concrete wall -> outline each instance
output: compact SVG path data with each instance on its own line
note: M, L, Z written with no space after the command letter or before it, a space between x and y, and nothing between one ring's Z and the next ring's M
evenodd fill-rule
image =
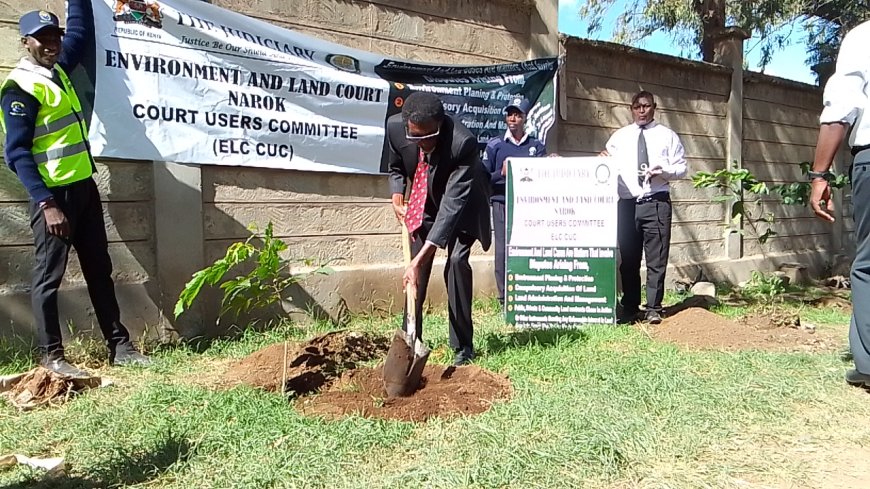
M661 56L609 43L598 43L569 38L565 40L566 58L564 87L566 99L561 115L563 119L559 133L560 154L581 156L598 154L614 131L632 121L629 105L631 97L640 90L647 90L656 95L658 104L657 119L678 133L685 147L690 176L674 183L672 191L674 210L671 256L674 263L695 263L724 253L721 224L724 220L724 207L708 205L712 191L694 189L690 179L691 171L711 171L724 160L727 98L729 93L731 70L715 65L689 62L678 58Z
M530 48L530 18L534 3L521 0L503 0L483 2L468 0L414 0L408 1L386 0L364 1L338 0L286 0L282 1L260 0L212 0L213 4L323 39L369 51L406 59L476 64L524 59Z
M750 74L744 80L744 152L743 167L748 169L760 179L774 185L795 182L803 179L798 163L812 160L819 126L818 118L822 104L821 91L808 90L806 86L758 74ZM744 242L746 255L783 252L799 249L830 249L834 244L830 225L818 219L806 208L780 204L777 196L770 196L756 201L756 205L749 207L759 219L767 211L775 216L775 228L780 234L762 246L757 240L757 232L763 232L767 226L759 222L757 227L747 226L747 238Z
M844 218L833 227L815 218L808 208L784 205L773 195L746 203L753 218L744 223L745 236L732 235L728 240L723 236L726 205L711 203L717 191L692 188L690 176L697 171L714 172L728 164L730 119L736 117L739 140L731 143L736 152L731 163L748 169L759 179L771 185L802 181L799 162L812 160L818 129L818 116L821 109L821 92L817 87L753 73L736 73L742 94L742 114L734 113L732 80L733 70L729 67L685 60L612 44L564 37L566 57L563 98L559 136L561 155L589 155L599 153L614 130L631 122L630 97L641 90L649 90L658 97L657 119L677 132L683 141L690 170L689 177L673 184L674 218L671 253L672 278L684 273L693 277L699 265L713 279L745 280L753 269L773 269L781 263L791 261L805 262L818 272L832 253L848 247L851 240L847 192L840 206ZM774 230L780 234L762 245L756 238L768 228L760 219L768 213L775 215ZM846 153L842 151L838 163L839 170L844 172Z
M336 275L314 281L294 291L295 309L319 309L335 318L335 310L396 311L393 298L398 292L402 266L399 228L389 206L387 177L180 165L171 163L100 161L99 174L123 319L138 334L149 328L157 334L208 335L219 333L226 325L215 327L215 295L176 322L169 317L180 290L193 272L221 256L229 243L248 237L247 226L274 221L276 234L290 244L290 257L335 259ZM432 62L482 64L512 61L558 54L557 1L501 0L486 2L467 0L359 0L215 0L211 3L327 40L396 57ZM32 260L31 235L26 219L26 195L14 175L4 168L0 170L0 325L0 334L32 335L28 293ZM63 1L0 0L0 76L4 76L20 57L16 19L24 12L45 7L63 13ZM62 313L79 331L96 328L74 258L61 293ZM476 285L485 291L494 290L490 257L477 250L475 260ZM440 270L435 267L431 298L434 303L445 300Z

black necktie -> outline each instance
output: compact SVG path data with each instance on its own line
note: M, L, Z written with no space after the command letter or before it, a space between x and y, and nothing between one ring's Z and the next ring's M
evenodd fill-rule
M649 158L644 133L645 126L640 126L640 131L638 139L637 157L638 173L638 181L639 185L643 186L648 168L649 168Z

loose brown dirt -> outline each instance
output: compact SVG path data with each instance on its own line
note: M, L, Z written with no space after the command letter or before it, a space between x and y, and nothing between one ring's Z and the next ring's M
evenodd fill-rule
M47 405L60 405L76 395L90 389L100 387L102 383L101 377L92 377L81 379L75 379L60 375L41 367L37 367L27 372L14 376L6 377L0 389L0 395L7 398L10 404L21 410L28 410Z
M411 397L388 399L384 387L382 365L375 368L360 368L358 363L384 357L388 348L387 339L351 332L338 331L325 334L301 343L274 344L230 365L223 377L221 384L228 386L244 384L275 392L280 390L282 376L286 379L284 391L296 397L295 405L303 414L333 418L350 415L419 422L434 417L479 414L489 409L493 402L509 398L512 390L508 379L476 366L457 367L438 365L426 365L420 389Z
M384 355L389 347L386 338L354 332L337 331L324 334L300 343L278 343L265 348L229 366L224 378L224 383L228 385L245 384L271 391L278 391L283 377L285 380L284 391L298 395L303 395L317 390L338 378L344 371L355 368L358 363L376 359ZM284 368L286 358L286 371Z
M487 411L494 401L508 399L512 391L509 380L503 376L492 373L477 366L466 366L458 367L438 365L427 365L424 370L421 388L412 396L405 398L387 398L384 385L382 368L353 370L348 372L328 390L321 394L297 400L297 408L306 414L335 418L349 415L420 422L435 417L478 414Z
M820 332L806 325L802 325L798 317L790 314L773 310L762 313L753 314L738 320L730 320L702 308L690 307L665 318L660 326L644 327L654 339L692 348L732 350L754 349L780 351L798 351L803 352L836 351L843 339L826 332Z

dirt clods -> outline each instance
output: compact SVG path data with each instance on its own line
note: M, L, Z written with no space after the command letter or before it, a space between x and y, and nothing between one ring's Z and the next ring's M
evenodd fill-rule
M388 399L384 390L382 368L351 370L325 392L298 401L297 406L303 413L333 418L349 415L410 421L424 421L434 416L465 415L477 414L487 411L494 401L508 399L512 391L509 380L505 377L473 365L458 367L439 365L427 365L424 370L421 388L412 397Z
M100 377L72 378L64 376L40 367L37 367L25 373L1 378L0 386L0 395L4 396L13 406L21 410L28 410L43 406L61 404L76 395L90 389L99 387L105 384Z
M245 384L271 391L278 391L283 378L285 391L291 394L302 395L318 390L339 377L344 371L356 368L358 363L380 358L386 353L388 346L387 340L381 337L357 332L335 331L317 336L307 341L299 343L295 342L277 343L258 351L230 366L224 377L225 383L229 385Z
M224 376L223 385L246 384L274 392L279 391L283 377L285 392L294 397L295 407L305 414L334 418L351 415L410 421L423 421L436 416L468 415L481 413L489 409L493 402L509 398L512 391L509 379L476 366L457 367L431 364L425 367L421 388L411 397L388 399L384 387L382 364L372 368L360 367L359 363L383 358L389 345L386 338L352 332L338 331L321 335L301 343L278 343L265 348L231 365Z

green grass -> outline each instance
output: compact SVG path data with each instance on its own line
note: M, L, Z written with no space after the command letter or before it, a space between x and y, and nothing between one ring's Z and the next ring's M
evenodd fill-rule
M4 340L0 339L0 375L10 374L20 372L29 369L33 363L33 359L30 351L33 345L22 341Z
M60 407L20 414L4 404L0 409L0 454L13 452L34 456L64 456L72 469L63 479L44 481L38 472L22 467L0 472L0 487L90 488L105 487L205 488L324 487L540 488L561 487L750 487L741 482L790 482L800 487L816 487L821 464L835 463L842 450L860 450L870 435L870 396L841 382L846 367L837 353L795 354L749 351L736 353L688 351L653 341L638 328L601 326L569 331L514 332L503 325L493 301L475 304L477 364L509 376L515 389L513 399L479 416L432 420L424 424L370 420L354 416L333 422L301 416L279 396L244 387L221 391L202 381L225 359L240 358L268 344L328 329L328 324L306 330L283 324L261 332L246 332L236 339L160 348L154 353L158 364L150 370L105 370L117 386L90 392ZM430 361L447 363L445 311L438 309L425 317L427 337L435 349ZM350 326L355 330L387 332L398 324L398 317L384 320L359 317ZM31 359L0 345L0 369L7 372L27 367ZM828 326L846 329L840 318L818 310L817 318L837 320Z

